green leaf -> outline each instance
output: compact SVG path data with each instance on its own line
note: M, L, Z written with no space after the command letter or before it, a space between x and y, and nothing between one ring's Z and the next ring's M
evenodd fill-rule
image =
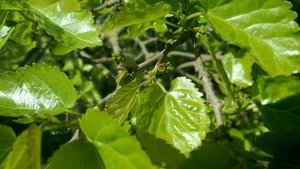
M151 162L139 144L134 138L129 136L125 129L119 126L118 123L113 121L105 112L101 112L97 110L93 110L89 109L80 122L80 126L83 132L90 141L96 146L101 157L107 169L150 169L154 168L151 163Z
M15 30L12 34L11 36L12 40L13 40L20 45L21 45L27 48L26 50L29 51L35 47L36 46L36 42L32 39L34 33L32 28L33 24L32 22L24 21L16 25Z
M300 115L294 114L286 110L281 110L273 108L269 106L258 106L258 107L262 113L264 120L264 121L268 126L270 129L271 130L275 130L279 129L288 128L300 127ZM298 109L299 111L299 108Z
M68 143L62 146L59 150L55 152L53 156L49 159L49 163L46 169L103 169L105 168L96 148L90 143L81 141L73 141L75 142Z
M67 109L73 107L75 103L76 99L76 92L70 81L68 79L66 75L58 70L57 68L46 65L36 65L36 64L31 67L27 66L24 68L19 69L16 73L10 73L0 74L0 115L5 116L17 117L22 116L29 116L35 114L43 113L47 113L52 115L56 115L61 113Z
M13 145L13 148L3 163L4 169L41 169L41 161L40 157L41 149L41 132L39 128L35 125L32 125L19 136L18 137Z
M0 126L0 165L4 159L11 149L14 142L16 138L14 131L9 127L1 125Z
M249 54L247 53L241 58L236 58L232 53L228 53L222 58L222 62L225 70L231 83L241 87L247 87L252 85L253 83L252 77L251 74L252 69L251 68L253 64L253 62L251 59Z
M112 98L112 99L109 100L106 106L107 106L107 110L108 114L110 114L119 121L120 124L124 122L124 120L126 120L130 111L134 105L136 101L137 91L139 87L135 82L133 82L126 85L122 86Z
M191 151L199 146L209 130L210 120L207 114L209 110L205 103L205 100L201 97L202 95L190 80L184 77L180 77L172 81L172 86L169 92L165 92L157 85L153 85L147 88L141 93L139 95L137 105L134 110L134 114L137 118L137 127L150 133L156 137L165 140L167 143L172 145L188 157L190 151Z
M274 78L260 79L259 82L259 96L260 100L263 105L275 103L281 100L300 94L300 90L299 85L300 87L300 82L299 78L292 76L290 77L281 76Z
M163 32L167 31L168 28L167 27L165 24L165 20L163 19L157 19L157 20L141 24L137 24L133 25L128 28L128 31L131 37L136 37L143 33L144 32L151 28L155 29L158 32Z
M258 104L259 109L261 110L265 121L267 123L271 130L286 128L291 128L296 126L300 126L300 107L299 103L300 95L300 91L299 87L300 85L300 81L298 77L293 76L287 77L283 76L279 76L275 78L260 78L258 82L259 96L260 101L262 105Z
M137 28L141 26L143 31L151 27L157 27L150 23L154 23L161 24L161 23L160 19L164 18L170 11L171 10L171 6L167 3L162 1L150 3L148 1L140 0L131 0L123 6L120 7L120 10L116 11L104 24L103 30L104 32L113 33L117 29L123 27L131 26L135 26L136 27L134 32L142 32L137 30ZM137 35L137 33L136 33L131 32L135 35ZM149 12L151 11L156 11L154 12Z
M80 5L78 1L70 0L53 0L49 1L31 0L23 0L26 2L27 6L34 15L36 20L42 28L46 30L48 34L52 35L55 39L63 45L73 49L79 48L81 49L87 47L98 46L103 45L99 37L95 26L93 25L93 21L91 13L81 9Z
M206 16L209 21L215 30L222 38L230 43L240 47L249 49L251 55L256 63L262 67L266 72L273 76L280 75L289 75L300 71L300 37L294 34L299 31L299 27L294 20L297 16L296 13L289 10L292 6L289 2L282 0L231 0L230 2L222 0L210 1L206 0L202 0L202 4L206 6L207 12Z

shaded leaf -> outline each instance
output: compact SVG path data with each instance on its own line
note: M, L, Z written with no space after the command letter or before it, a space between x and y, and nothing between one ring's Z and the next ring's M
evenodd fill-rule
M230 81L232 83L238 86L243 87L247 87L252 85L253 83L252 77L251 74L252 69L251 68L253 64L253 62L250 57L248 53L244 56L241 58L236 58L232 53L228 53L222 58L222 62L225 70Z
M4 159L11 149L14 142L16 138L14 131L9 127L1 125L0 126L0 165Z
M46 65L33 65L33 67L26 66L25 68L21 68L15 73L6 73L0 75L0 115L5 116L17 117L22 116L29 116L34 114L43 113L47 113L53 115L61 113L68 108L72 108L75 103L76 99L76 92L70 81L68 80L67 76L56 68Z
M148 23L153 23L161 25L161 23L160 19L164 18L170 11L171 10L171 6L167 3L162 1L150 3L146 1L142 0L131 0L123 6L120 7L120 10L116 11L104 24L103 31L105 32L112 33L117 29L122 27L133 26L136 28L131 27L131 31L133 35L137 35L139 31L138 32L138 27L142 28L142 30L146 30L149 28L155 28L157 27L152 25L154 24L150 24ZM148 12L150 11L156 11L154 12Z
M130 83L121 87L112 98L107 103L107 110L108 114L110 114L120 122L118 123L123 123L127 118L130 111L134 105L136 100L137 91L139 87L136 83L132 82L134 83Z
M156 137L165 140L167 143L172 145L188 157L189 152L199 146L209 130L210 120L207 114L209 110L205 104L205 100L201 97L202 95L190 80L183 77L181 77L173 80L171 90L165 93L158 85L152 85L139 94L136 108L134 109L134 113L137 118L137 127L150 133Z
M63 145L59 150L55 152L53 156L49 159L49 163L46 169L103 169L105 168L96 148L90 143L81 141L73 141L75 142L68 143Z
M266 133L260 136L255 140L257 140L256 145L267 153L273 156L273 160L272 160L270 165L269 168L276 169L288 168L289 169L295 169L300 167L299 154L300 148L299 144L300 140L300 129L298 128L295 128L291 129L284 129L278 130L271 132Z
M191 156L184 164L181 168L182 169L198 169L200 165L202 169L219 169L236 168L234 167L236 163L231 159L234 157L234 153L230 146L231 145L227 142L218 143L216 142L207 142L209 143L205 143L198 149L192 152L191 151Z
M155 165L160 166L167 168L173 169L177 169L186 159L184 155L180 153L180 151L175 148L171 145L166 143L166 141L157 138L156 139L154 135L141 131L137 131L137 133L138 137L150 158Z
M256 63L272 76L281 75L289 75L300 71L300 37L294 34L299 31L299 27L294 20L297 16L294 12L290 11L291 5L289 2L282 0L242 0L244 1L236 0L231 0L230 2L227 0L218 0L214 1L202 0L202 4L207 7L207 18L217 33L224 39L230 43L237 45L240 47L250 49L250 53Z
M41 1L39 0L24 0L30 10L36 18L36 20L42 28L46 30L48 34L52 35L59 42L64 46L74 49L78 48L82 49L82 48L94 46L98 46L103 45L99 37L95 26L93 25L93 21L91 13L81 9L80 5L78 1L70 0Z
M13 143L13 148L3 163L4 169L41 169L41 161L40 157L41 149L41 132L39 128L35 125L31 125L28 129L23 132L20 136L18 136L14 144Z
M300 116L296 114L294 114L290 112L289 111L276 109L268 106L258 106L263 115L264 121L268 126L271 129L269 130L274 130L286 128L292 128L298 126L300 126Z
M115 122L106 114L97 110L93 110L89 109L80 122L80 126L82 130L88 139L96 146L101 157L107 169L142 169L154 168L151 164L151 162L137 141L127 133L125 129L121 127Z

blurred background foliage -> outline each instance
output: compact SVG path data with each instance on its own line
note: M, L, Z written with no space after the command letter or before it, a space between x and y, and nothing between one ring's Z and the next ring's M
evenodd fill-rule
M86 109L99 105L103 108L106 102L116 90L118 85L117 80L120 79L120 72L124 71L124 66L116 63L116 57L112 53L118 53L123 57L129 60L133 60L136 65L148 59L164 49L169 39L175 35L177 28L170 24L177 24L178 20L173 17L168 18L168 31L163 33L157 32L151 29L138 36L131 36L126 29L121 29L116 32L117 36L113 35L106 35L101 37L104 45L100 47L92 47L79 50L75 50L65 55L54 55L53 50L58 43L43 30L40 30L33 22L28 22L26 17L15 12L10 12L7 21L8 26L15 27L15 31L12 33L11 37L0 51L0 72L14 71L21 67L35 63L44 63L57 66L67 74L76 88L79 94L79 99L75 108L79 112L84 113ZM236 100L238 100L237 105L223 101L224 106L223 111L226 117L226 122L230 128L238 129L229 131L231 140L221 141L221 144L217 144L208 137L207 144L196 151L192 153L192 157L187 163L188 168L193 168L193 163L205 162L209 161L216 165L210 168L218 168L221 166L227 166L227 168L239 168L233 164L238 164L240 169L243 166L250 168L264 168L266 165L264 161L265 156L257 157L262 159L257 161L253 154L246 154L241 150L245 148L251 151L256 151L256 147L251 144L257 141L255 137L269 130L262 118L261 112L255 105L249 95L249 93L255 93L257 89L251 88L247 88L235 87ZM165 87L170 88L170 81L179 76L184 75L193 80L201 90L202 88L202 82L198 80L195 69L194 56L191 42L187 41L168 54L168 55L163 61L164 64L160 73L158 73L158 77ZM60 145L64 143L72 137L72 132L63 130L43 132L43 137L47 138L43 143L43 159L46 160ZM220 76L213 67L213 63L208 55L204 53L203 58L208 71L212 76L212 80L217 94L221 99L226 97L224 86L220 82ZM220 39L216 34L212 33L211 37L214 50L220 52L216 55L221 58L224 53L232 52L232 48L236 48L235 52L238 54L244 54L238 47L230 46ZM101 25L113 10L118 10L111 7L97 12L93 12L95 23ZM16 133L19 133L29 125L17 124L10 119L1 117L0 123L8 125L13 127ZM82 0L81 2L84 8L91 11L102 4L102 0ZM300 0L289 0L294 5L293 10L300 14ZM290 135L296 132L285 132L277 134L264 136L267 139L276 139L278 135ZM260 68L253 65L254 72L264 73ZM144 71L144 76L147 76L147 70L151 70L154 66L154 64ZM240 156L247 157L251 163L246 163ZM264 145L265 150L268 152L273 151ZM290 142L296 142L300 138L296 138ZM256 81L256 74L253 73L254 81ZM298 17L296 22L300 23L300 18ZM201 46L201 51L205 51L203 46ZM270 105L277 108L281 106L274 105ZM269 111L266 107L262 111ZM281 154L277 158L284 158ZM223 157L214 156L218 154ZM232 150L237 148L237 152Z

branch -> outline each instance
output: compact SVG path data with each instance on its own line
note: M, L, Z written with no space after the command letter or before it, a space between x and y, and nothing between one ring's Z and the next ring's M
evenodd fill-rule
M120 0L108 0L106 1L101 5L93 9L95 11L99 11L105 8L110 7L120 2Z
M156 55L146 60L138 65L138 70L140 70L144 68L152 63L156 61L158 61L159 64L163 58L164 57L169 53L175 48L179 45L186 41L190 36L190 33L183 33L178 39L170 43L167 43L165 49L160 52Z
M196 59L196 65L198 72L198 77L203 83L204 89L206 93L206 97L207 99L211 104L213 108L216 118L218 126L223 126L224 124L222 119L221 110L221 104L218 99L214 92L213 87L213 85L209 77L209 75L207 71L205 69L203 63L201 59L201 56L198 44L196 40L193 41L193 46Z

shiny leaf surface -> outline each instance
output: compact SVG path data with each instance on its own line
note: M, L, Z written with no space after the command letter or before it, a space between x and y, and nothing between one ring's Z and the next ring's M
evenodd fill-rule
M141 93L139 95L137 105L134 112L137 118L137 127L150 133L156 137L165 140L167 143L172 145L188 157L190 151L191 151L199 146L209 130L210 120L207 114L208 110L202 95L190 80L183 77L173 80L171 90L165 93L158 85L153 85L146 89Z
M68 143L64 145L57 151L54 154L49 160L49 163L46 169L103 169L105 168L96 148L90 143L81 141L73 141L75 142Z
M1 125L0 126L0 165L4 159L11 149L14 142L16 138L14 131L9 127Z
M291 5L289 2L281 0L242 0L244 1L236 0L226 1L222 0L212 1L202 0L202 4L207 7L207 18L217 33L224 39L230 43L237 45L240 47L250 49L251 55L256 63L260 65L266 72L273 76L280 75L289 75L300 71L300 37L294 34L299 31L299 27L294 20L297 16L294 12L290 11Z
M53 115L61 113L68 108L72 108L75 103L76 99L76 92L71 82L70 82L65 74L61 72L56 68L46 65L33 65L33 67L26 66L25 68L21 68L15 73L6 73L0 75L0 115L5 116L10 116L14 117L23 116L28 116L34 114L43 113L47 113Z
M230 81L232 83L238 86L245 87L251 86L253 83L252 77L251 74L252 69L251 68L253 64L253 62L250 57L248 53L244 56L241 58L236 58L232 53L228 53L228 54L223 57L225 58L222 58L222 62L225 70Z
M15 28L13 28L6 26L2 26L4 27L0 27L0 49L3 47L10 36L14 29Z
M133 26L131 29L132 34L135 36L140 32L142 32L137 29L147 30L149 28L156 28L155 24L156 25L161 25L161 21L160 19L165 17L169 12L171 10L171 6L167 3L162 1L157 2L153 2L141 0L131 0L123 6L110 17L104 24L103 31L105 32L112 33L117 29L122 27ZM150 11L156 11L154 12L148 12Z
M121 87L113 97L108 101L107 106L107 110L108 114L110 114L120 122L118 123L123 123L127 118L128 115L130 111L134 105L136 100L137 91L139 87L136 83L131 83Z
M31 125L28 129L23 132L20 136L18 136L14 144L13 143L13 148L5 160L3 164L4 165L4 169L21 169L19 168L26 169L41 169L41 161L40 157L41 149L41 130L35 125Z
M100 155L104 162L106 169L142 169L153 169L153 167L150 160L142 149L138 142L126 132L125 128L120 127L117 123L112 120L105 112L101 112L97 110L93 110L89 109L80 122L80 126L83 132L86 136L97 148Z
M296 127L300 127L300 107L299 103L300 95L300 91L299 87L300 85L300 81L298 77L293 76L287 77L283 76L279 76L275 78L261 78L258 84L259 94L259 98L262 105L259 105L259 109L260 109L263 115L264 119L268 126L271 130L284 129Z
M80 48L95 46L100 46L102 43L98 35L96 28L93 24L94 22L91 13L81 9L80 5L78 1L70 0L41 1L39 0L26 0L26 5L34 15L40 26L47 31L47 33L53 36L59 42L63 45L73 49Z

